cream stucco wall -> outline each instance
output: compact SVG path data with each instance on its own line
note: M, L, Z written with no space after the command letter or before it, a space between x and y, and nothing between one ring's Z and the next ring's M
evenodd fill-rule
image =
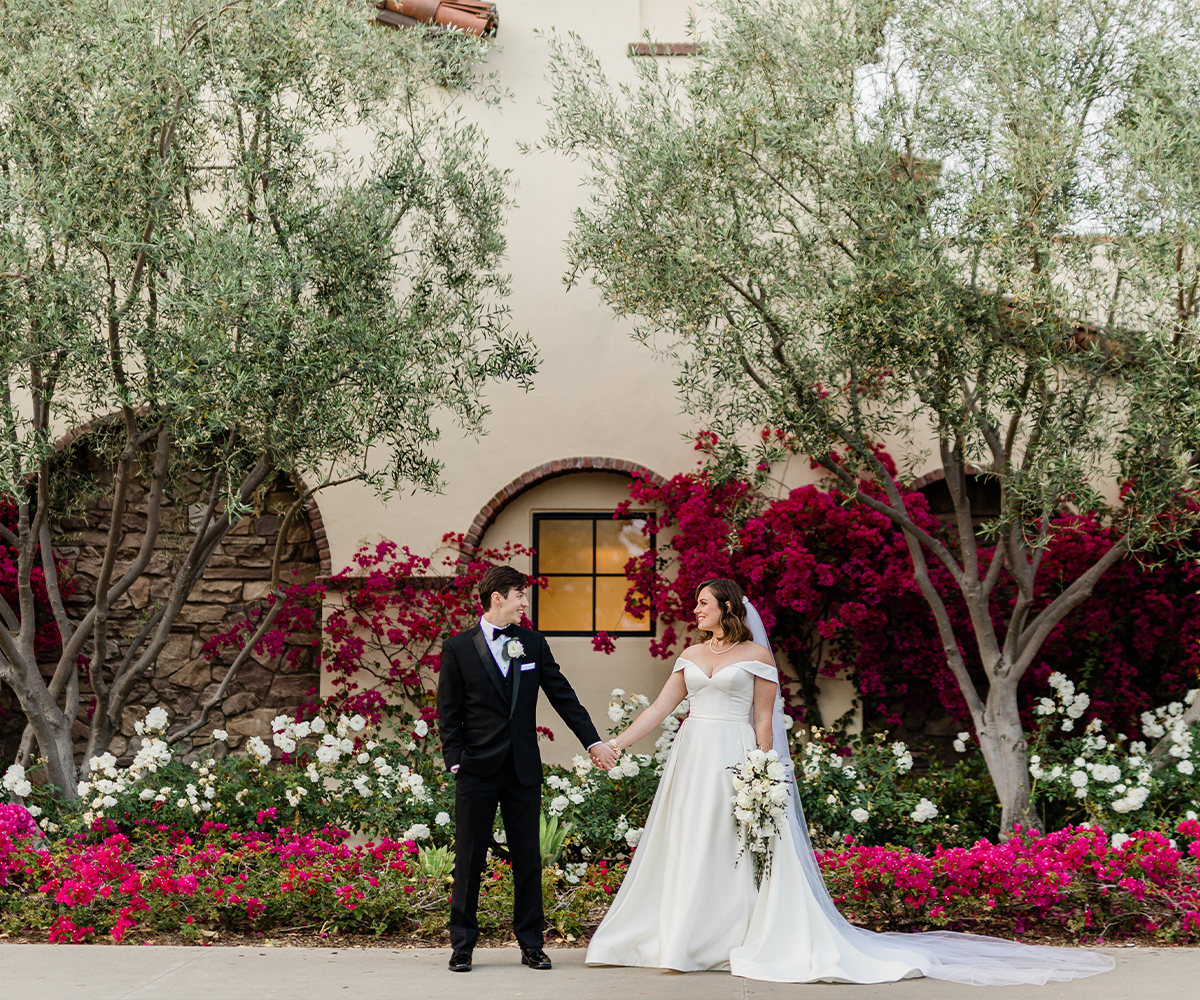
M546 78L548 43L535 32L575 32L593 50L614 82L634 80L627 47L649 31L656 42L685 42L690 3L681 0L498 0L502 28L487 65L514 97L498 110L464 106L485 132L494 162L512 171L516 204L506 224L513 327L531 332L543 359L531 393L504 386L489 389L486 399L492 410L483 439L470 439L448 426L435 452L445 466L443 492L382 499L358 483L323 492L319 497L334 573L348 564L358 547L388 537L420 553L433 553L447 531L467 531L482 506L502 487L545 462L575 456L599 456L627 460L666 476L695 467L692 420L680 413L672 366L632 340L630 323L616 319L587 284L568 290L562 280L568 264L563 249L575 208L587 202L579 166L556 155L519 153L518 142L534 143L542 133L550 91ZM648 655L648 639L619 638L613 655L596 653L587 637L553 637L552 649L603 735L610 724L606 714L611 690L617 687L654 697L669 673L669 665ZM532 543L532 513L554 510L611 510L627 496L628 477L590 472L551 480L521 495L501 512L484 537L483 546ZM565 762L582 748L543 699L538 722L555 732L556 741L542 744L546 759ZM831 680L821 706L831 718L844 712L854 691L848 683ZM782 490L813 479L807 461L797 460L779 472ZM653 737L638 749L652 750Z
M497 165L512 170L516 202L506 228L513 328L530 331L543 357L534 389L529 394L508 386L490 388L486 398L493 411L482 440L466 439L454 427L446 427L436 455L445 464L445 487L440 495L418 494L381 502L370 489L354 483L325 492L319 497L335 571L345 565L359 545L385 537L402 540L416 551L432 551L445 531L467 529L482 505L501 487L544 461L582 455L622 458L668 474L694 464L694 453L683 437L692 423L681 415L673 387L674 369L629 338L630 323L617 320L589 286L567 290L562 280L567 264L563 249L574 209L585 202L578 165L551 154L521 155L516 144L536 141L542 132L550 89L545 77L548 45L535 31L576 31L604 62L614 80L632 79L626 48L650 26L663 41L683 41L688 4L679 0L615 0L601 4L579 0L500 0L501 33L487 63L514 98L497 110L466 106L488 136L490 153Z
M486 133L493 162L512 171L516 204L506 224L513 328L530 331L543 359L531 393L504 386L489 389L486 399L492 410L483 439L469 439L447 426L435 452L444 465L444 488L440 494L416 494L383 501L370 490L355 483L323 492L319 498L334 573L347 565L358 547L388 537L421 553L433 553L446 531L466 531L483 505L502 487L544 462L576 456L600 456L627 460L668 476L695 464L696 455L686 439L692 421L681 415L673 384L675 370L630 339L631 324L616 319L590 286L567 290L562 280L567 264L563 248L573 210L587 200L577 165L549 154L522 155L516 144L538 140L545 120L547 43L535 31L576 31L604 62L614 80L633 79L625 52L649 28L658 40L682 43L689 4L675 0L617 0L600 4L578 0L499 0L501 32L487 63L514 98L497 110L464 106ZM551 647L603 735L608 729L608 698L613 687L655 695L670 669L649 656L646 640L621 638L612 657L596 653L587 638L554 637ZM529 546L534 510L611 510L627 496L628 477L593 472L556 479L525 493L504 510L484 538L485 547L512 541ZM538 722L555 732L556 741L542 744L546 759L567 761L582 748L544 700Z

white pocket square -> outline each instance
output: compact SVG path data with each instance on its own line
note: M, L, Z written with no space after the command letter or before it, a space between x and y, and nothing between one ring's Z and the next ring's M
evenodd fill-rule
M520 671L528 671L536 669L536 663L528 663L526 664L520 664Z

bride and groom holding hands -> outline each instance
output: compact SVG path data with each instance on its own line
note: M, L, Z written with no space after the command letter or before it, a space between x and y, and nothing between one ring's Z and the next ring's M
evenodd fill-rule
M1077 949L1032 946L990 937L949 932L879 934L854 927L839 914L826 889L809 839L798 787L791 781L786 819L772 845L772 863L757 887L752 863L738 863L741 845L732 809L733 772L754 748L777 751L792 776L777 673L762 622L735 582L714 578L697 589L694 620L702 641L684 650L657 699L611 741L603 742L540 633L519 626L528 607L527 577L510 567L493 567L479 584L480 624L444 642L438 691L439 728L445 765L456 781L456 856L450 912L451 971L469 972L478 935L477 902L497 807L503 818L514 881L513 927L525 966L546 970L553 965L544 950L539 826L542 772L536 729L536 706L540 690L601 768L614 767L621 752L651 732L687 697L691 708L672 745L637 849L620 889L588 948L587 964L638 966L686 971L725 970L744 977L771 981L881 983L922 976L975 985L1041 984L1093 975L1113 968L1113 959Z

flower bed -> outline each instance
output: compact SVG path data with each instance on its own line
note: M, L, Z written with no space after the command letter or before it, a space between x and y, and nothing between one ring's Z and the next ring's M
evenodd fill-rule
M64 838L46 847L33 837L0 831L0 929L15 935L47 930L50 942L84 942L103 935L120 942L133 932L175 933L201 941L221 931L395 934L428 936L444 928L448 917L451 856L440 850L422 850L412 841L387 840L356 847L347 846L339 829L299 835L285 828L272 835L235 832L208 822L195 835L160 824L141 823L131 833L98 833ZM570 884L563 869L546 869L545 888L547 916L562 935L579 935L598 909L601 915L624 870L591 865ZM480 897L480 923L484 933L501 933L511 915L512 885L509 864L498 858L491 861Z
M52 942L82 942L105 936L119 942L139 933L169 933L204 942L219 933L416 935L433 938L446 926L451 858L443 851L389 839L359 847L346 846L338 829L300 835L286 828L271 834L234 832L210 822L191 834L162 824L140 823L128 833L110 833L99 820L97 831L42 845L23 822L0 827L0 930L12 936L46 933ZM983 840L968 848L937 849L930 857L902 848L847 844L817 854L836 903L855 923L881 930L962 929L1029 939L1070 937L1095 943L1129 937L1172 943L1200 942L1200 821L1180 823L1177 842L1157 833L1137 833L1114 844L1098 829L1070 828L1046 836L1022 835L998 845ZM624 874L625 866L600 863L546 869L543 886L548 922L567 940L586 934L603 915ZM490 864L481 889L480 924L485 934L505 935L513 899L508 863L496 857Z
M1200 941L1200 880L1196 869L1200 856L1200 822L1191 819L1178 825L1181 843L1155 831L1109 836L1094 827L1070 827L1047 835L1019 834L998 845L982 840L967 848L938 848L928 857L903 848L854 845L819 852L819 861L837 905L854 923L880 930L943 928L1012 936L1065 934L1093 941L1148 935L1159 941L1180 943Z

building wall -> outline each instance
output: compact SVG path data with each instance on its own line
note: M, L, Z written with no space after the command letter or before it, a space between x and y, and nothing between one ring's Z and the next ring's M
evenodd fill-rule
M454 426L445 427L436 455L445 465L445 486L442 494L405 496L383 503L366 487L354 483L321 493L320 504L330 542L334 571L342 567L361 544L385 537L403 541L417 551L432 551L445 531L466 530L481 507L502 485L547 461L569 456L600 455L624 459L670 474L694 464L695 456L687 439L694 422L681 415L673 387L674 367L631 340L631 323L617 319L588 285L567 290L562 280L568 264L563 249L574 209L586 201L578 165L551 154L521 155L516 143L537 141L543 129L550 90L545 79L548 43L534 31L576 31L606 64L615 80L632 79L625 52L642 34L644 17L672 40L683 41L687 4L678 0L618 0L603 4L572 0L499 0L501 32L487 65L515 98L498 110L466 106L488 135L490 153L498 165L512 170L516 203L506 228L513 328L530 332L543 358L533 391L526 393L509 386L492 387L486 395L492 410L482 440L464 438Z
M487 134L494 162L513 171L516 203L506 227L513 327L530 332L543 358L532 392L504 386L490 388L486 398L492 410L482 439L471 439L447 425L436 452L445 467L443 492L382 499L357 482L322 492L320 506L334 573L347 565L357 548L387 537L420 553L434 553L447 531L466 531L497 491L547 462L576 456L606 456L668 476L697 466L692 439L699 426L681 411L674 386L675 366L631 339L632 323L616 318L587 281L569 290L563 280L568 264L564 248L574 210L587 202L579 165L552 154L520 154L518 142L535 143L543 131L550 91L546 78L549 43L534 32L575 32L595 52L613 83L634 80L628 48L648 31L656 42L688 42L685 26L692 5L682 0L498 0L501 22L499 37L486 65L514 95L499 111L465 106ZM654 697L669 674L669 664L649 656L648 639L621 637L612 656L594 652L589 638L552 637L552 649L602 734L609 726L606 710L614 687ZM482 547L532 543L532 514L545 511L611 510L628 496L629 476L591 472L555 478L523 493L500 513L483 535ZM556 741L542 744L546 759L565 762L582 748L544 701L538 719L555 733ZM848 682L830 679L821 709L832 719L844 713L854 692ZM778 473L788 488L812 480L807 461L796 460ZM640 749L651 750L652 737Z

